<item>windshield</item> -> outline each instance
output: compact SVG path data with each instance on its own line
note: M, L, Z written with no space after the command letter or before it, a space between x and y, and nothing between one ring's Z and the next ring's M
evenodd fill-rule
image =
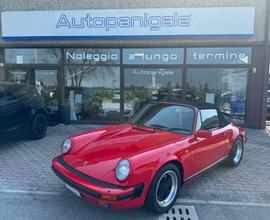
M192 134L195 115L195 110L192 108L180 105L166 104L154 103L156 104L149 104L144 107L135 117L131 122L133 124L141 125L157 129L170 131L179 133L184 134Z

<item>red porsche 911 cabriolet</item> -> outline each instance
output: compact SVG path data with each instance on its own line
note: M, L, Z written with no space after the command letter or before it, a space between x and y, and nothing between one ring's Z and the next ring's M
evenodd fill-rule
M67 188L75 194L99 205L114 209L137 207L146 205L155 212L162 213L168 211L174 204L180 189L183 184L210 168L219 163L224 162L231 166L238 166L242 158L244 144L246 140L245 131L225 116L212 104L155 102L147 104L129 123L111 126L75 135L65 139L61 147L62 154L52 160L52 168L56 175L65 182Z

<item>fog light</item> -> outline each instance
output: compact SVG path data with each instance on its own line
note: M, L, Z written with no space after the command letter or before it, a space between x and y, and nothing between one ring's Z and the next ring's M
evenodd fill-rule
M101 199L106 200L113 201L117 201L117 196L103 195L101 195Z

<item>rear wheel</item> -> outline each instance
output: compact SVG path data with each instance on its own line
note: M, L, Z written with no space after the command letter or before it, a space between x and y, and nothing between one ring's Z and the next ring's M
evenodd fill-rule
M160 169L156 175L150 187L146 200L146 204L149 208L155 212L160 213L162 213L166 212L174 205L178 195L180 189L181 183L181 175L177 167L173 164L167 164Z
M226 164L232 167L237 167L240 163L242 159L244 148L244 146L242 138L238 137L234 143L231 150L228 160L227 159Z
M43 138L46 134L48 125L47 116L41 113L36 113L34 117L31 124L30 123L29 136L32 139L39 139Z

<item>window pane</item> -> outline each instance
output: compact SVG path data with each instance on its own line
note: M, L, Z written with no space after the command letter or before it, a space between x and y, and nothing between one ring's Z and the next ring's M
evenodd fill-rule
M194 109L189 107L167 104L148 104L143 108L137 116L132 121L133 124L143 124L147 126L163 130L168 130L185 134L192 134L195 113Z
M0 48L0 64L3 63L4 63L4 50ZM1 64L0 66L1 68Z
M119 94L120 88L120 67L108 67L86 66L80 66L76 67L72 66L68 66L65 70L66 81L65 94L65 99L69 102L70 106L70 119L73 120L85 119L96 120L96 119L100 120L120 120L120 99L115 98L116 94Z
M57 70L46 70L38 69L40 70L35 70L35 85L39 94L41 94L45 100L48 110L50 114L58 114L59 108L59 93L57 87Z
M137 49L124 49L123 52L123 63L126 64L183 64L184 56L184 49L180 48L139 48Z
M189 98L189 100L194 100L203 102L214 103L218 105L221 111L227 114L238 123L242 124L245 122L246 100L246 89L247 85L248 69L244 68L236 68L232 69L224 68L202 68L198 69L187 69L187 90L194 94L194 96Z
M0 102L6 101L5 90L4 86L1 86L0 84Z
M4 81L5 80L4 67L3 62L4 64L4 50L0 48L0 81Z
M251 62L251 52L252 52L251 48L190 48L188 49L187 50L187 63L190 64L250 64Z
M7 72L7 81L19 83L25 83L30 84L32 82L31 77L30 71L29 70L19 69L8 69Z
M84 48L79 49L73 48L75 49L66 49L65 52L65 62L68 64L102 64L100 65L109 64L120 64L120 50L118 49L104 49Z
M200 130L201 128L202 123L201 114L202 113L198 112L197 122L196 127L196 131Z
M59 64L61 59L61 53L60 49L47 48L45 49L5 49L5 62L9 64Z
M125 115L134 115L147 101L151 100L163 100L169 96L173 96L177 98L181 98L182 92L182 69L175 69L167 68L169 69L146 68L126 68L124 72L125 86L125 92L124 96L125 102Z

